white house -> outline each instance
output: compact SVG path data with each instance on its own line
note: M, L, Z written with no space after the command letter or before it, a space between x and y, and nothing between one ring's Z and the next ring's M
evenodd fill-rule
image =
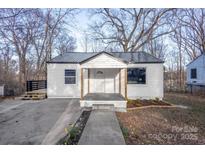
M162 99L163 97L163 61L147 53L143 52L102 52L94 53L72 52L68 52L63 54L56 57L47 63L47 94L48 98L80 98L80 106L91 106L94 104L114 104L115 107L119 109L126 109L127 99L153 99L157 98Z
M199 56L194 60L187 65L187 84L190 89L191 87L191 92L193 87L197 88L198 87L204 87L205 85L205 54L203 54Z

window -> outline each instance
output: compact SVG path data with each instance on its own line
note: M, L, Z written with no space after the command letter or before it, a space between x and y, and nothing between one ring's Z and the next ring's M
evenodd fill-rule
M127 72L128 78L128 84L146 84L146 69L144 68L128 68L128 74Z
M191 79L196 79L197 77L197 69L195 68L193 69L191 69Z
M66 69L65 72L65 84L75 84L76 82L76 70Z

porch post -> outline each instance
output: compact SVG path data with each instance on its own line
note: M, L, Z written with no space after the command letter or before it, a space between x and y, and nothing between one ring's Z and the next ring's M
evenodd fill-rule
M88 67L88 94L90 91L90 69Z
M81 100L83 100L83 68L81 68Z
M127 68L124 69L125 73L125 98L127 101Z
M119 92L121 95L121 67L119 70Z

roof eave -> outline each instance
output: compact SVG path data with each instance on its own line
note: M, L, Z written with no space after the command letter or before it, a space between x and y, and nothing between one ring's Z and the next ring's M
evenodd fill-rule
M54 63L59 64L79 64L79 62L49 62L49 61L45 63L50 64L56 64Z
M160 62L139 62L129 63L132 64L141 64L145 63L149 64L150 63L150 64L155 63L164 63L164 61L160 61Z

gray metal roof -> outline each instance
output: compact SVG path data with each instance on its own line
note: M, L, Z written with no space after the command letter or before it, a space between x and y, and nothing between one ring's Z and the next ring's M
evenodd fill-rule
M115 57L120 59L128 63L163 63L163 61L162 60L155 57L148 53L140 51L141 52L99 52L67 52L57 56L50 61L47 62L50 63L80 63L84 61L101 53L106 53L114 56Z

